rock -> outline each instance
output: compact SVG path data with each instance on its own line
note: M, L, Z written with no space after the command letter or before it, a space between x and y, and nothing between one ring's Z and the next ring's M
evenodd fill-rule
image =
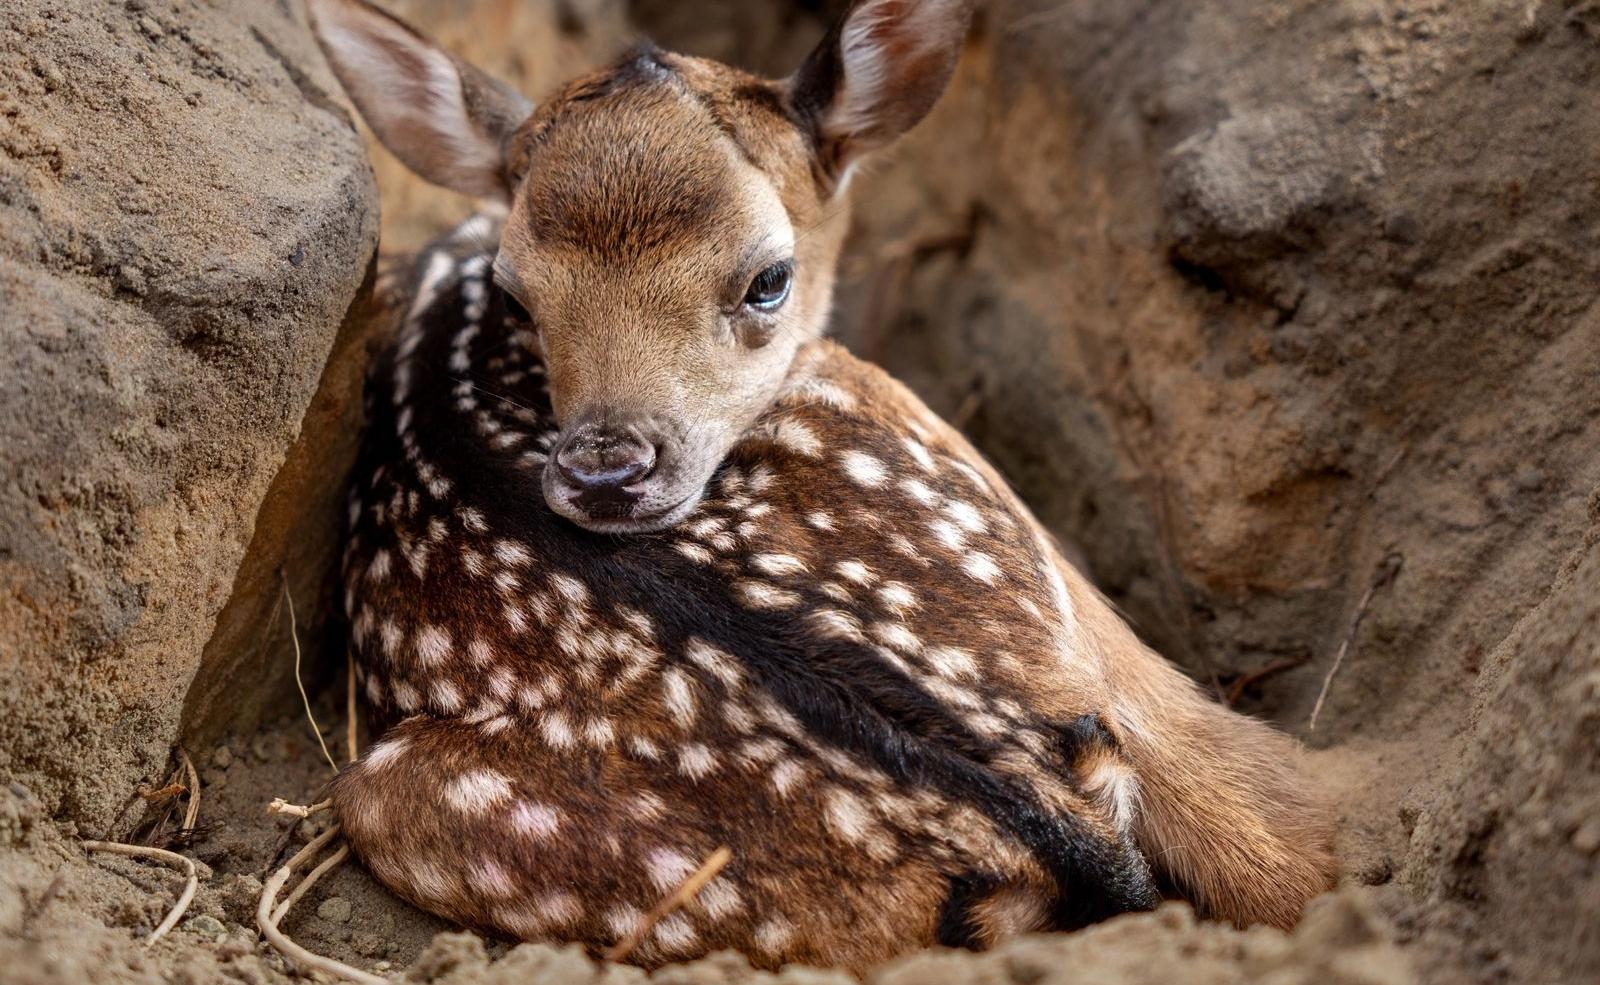
M234 922L242 925L253 926L257 907L263 888L262 881L252 874L229 875L223 885L220 902L227 917Z
M223 744L216 747L212 754L211 761L213 766L220 770L225 770L232 764L233 758L233 753L227 745Z
M221 938L226 932L226 927L214 917L204 914L187 919L182 926L190 932L215 940Z
M326 899L320 903L316 911L319 918L334 923L345 923L350 920L353 912L351 903L346 899L335 896Z
M0 365L0 770L33 786L48 809L100 828L139 782L164 774L196 673L259 653L203 655L251 541L296 545L285 566L308 604L322 592L336 522L315 513L315 497L265 517L262 508L286 458L302 471L335 472L346 438L331 426L358 411L346 386L301 435L320 383L357 374L356 324L344 324L373 255L375 202L369 167L349 120L324 94L331 85L295 7L235 0L184 7L181 34L124 5L12 0L0 15L0 328L6 340ZM247 726L276 692L239 687L227 696L227 718ZM69 84L46 94L27 57L73 67ZM197 735L208 715L198 707L186 717ZM216 58L199 57L184 39L200 39ZM308 256L298 269L284 259L302 247ZM119 204L136 199L149 207L129 214ZM48 16L48 32L29 28Z
M458 972L471 973L488 965L488 958L482 939L470 931L439 933L407 971L406 980L410 982L428 983L439 982Z

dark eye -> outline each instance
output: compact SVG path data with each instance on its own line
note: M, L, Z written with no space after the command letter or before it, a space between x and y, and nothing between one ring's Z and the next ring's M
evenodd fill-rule
M513 322L520 324L526 324L532 321L530 313L511 293L502 289L501 296L506 318Z
M771 311L780 306L789 295L793 276L793 261L786 260L771 265L761 271L752 281L744 298L744 304L760 311Z

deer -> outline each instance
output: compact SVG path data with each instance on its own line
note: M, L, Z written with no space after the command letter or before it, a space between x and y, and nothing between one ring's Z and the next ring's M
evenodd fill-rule
M898 381L824 338L849 213L847 189L863 161L920 122L951 80L972 17L970 0L855 0L795 73L780 81L647 45L533 103L363 0L308 0L314 30L333 71L378 140L421 177L484 202L482 211L417 254L399 280L388 334L370 369L366 428L351 490L343 579L357 678L381 737L332 782L333 809L356 856L394 894L458 924L509 939L577 942L597 953L637 936L629 961L648 967L731 948L765 969L795 962L860 970L913 947L987 947L1020 932L1073 929L1180 897L1209 919L1286 928L1336 878L1330 815L1291 738L1217 703L1138 638L977 449ZM725 846L732 859L683 906L652 923L648 912Z

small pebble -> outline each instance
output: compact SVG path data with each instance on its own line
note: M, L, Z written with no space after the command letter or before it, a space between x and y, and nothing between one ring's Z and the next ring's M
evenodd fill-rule
M213 939L219 938L226 933L226 927L214 917L202 914L191 918L184 922L184 928L193 933Z
M164 33L160 25L154 20L148 16L141 16L138 21L138 25L141 31L151 38L154 39L162 37Z
M1520 467L1514 477L1514 482L1519 489L1525 492L1535 492L1542 488L1545 482L1545 474L1535 466L1528 464Z
M335 923L344 923L350 920L352 915L352 906L350 902L340 897L335 896L325 900L317 907L317 914L321 919Z
M227 769L233 761L233 754L228 745L224 744L218 746L214 751L211 758L212 765L219 769Z

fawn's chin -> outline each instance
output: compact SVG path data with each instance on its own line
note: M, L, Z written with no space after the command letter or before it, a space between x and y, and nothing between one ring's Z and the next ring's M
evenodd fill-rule
M595 516L573 502L558 495L547 495L547 502L553 511L578 526L595 533L614 534L644 534L663 530L672 527L692 512L699 504L703 491L702 486L674 505L657 511L637 510L621 516Z

